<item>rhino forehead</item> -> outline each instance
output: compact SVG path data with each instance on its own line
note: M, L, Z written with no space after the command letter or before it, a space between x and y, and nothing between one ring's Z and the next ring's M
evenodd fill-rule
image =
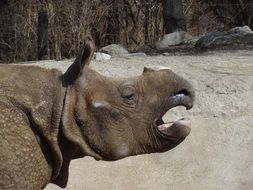
M156 71L163 70L171 70L171 68L170 67L162 66L148 66L145 68Z

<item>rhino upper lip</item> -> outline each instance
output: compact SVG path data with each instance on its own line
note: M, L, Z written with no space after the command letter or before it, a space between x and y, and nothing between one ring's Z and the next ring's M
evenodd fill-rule
M170 97L168 102L168 106L165 106L164 112L157 118L155 120L155 125L158 132L163 136L171 138L175 140L178 140L178 138L170 135L166 134L166 130L164 130L164 128L169 128L175 124L183 123L182 125L185 127L189 135L190 129L190 122L184 119L180 119L176 121L172 122L173 121L168 122L164 122L162 118L170 109L179 106L183 106L188 110L190 110L193 106L194 99L194 95L190 94L188 91L184 90L183 90L178 93ZM188 123L186 124L184 123ZM162 127L163 129L161 129ZM189 126L188 124L189 123Z
M180 90L178 93L177 93L169 98L169 105L170 105L169 109L170 109L177 106L182 106L186 107L187 110L191 109L193 107L194 97L194 93L189 91L185 89Z

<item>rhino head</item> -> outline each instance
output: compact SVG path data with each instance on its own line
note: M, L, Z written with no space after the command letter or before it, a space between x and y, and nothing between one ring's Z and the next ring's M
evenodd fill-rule
M170 109L177 106L185 106L187 110L192 108L194 99L194 91L191 85L184 79L167 68L154 67L152 68L144 68L142 75L131 78L124 78L116 79L103 76L88 67L94 52L94 46L92 40L87 38L83 52L70 67L63 76L64 83L67 88L67 93L65 99L65 103L62 126L66 138L80 147L81 154L91 156L98 160L105 160L109 161L116 160L129 156L147 153L162 152L169 150L181 143L190 132L190 122L182 119L174 122L164 122L162 119L163 115Z
M177 106L185 106L188 110L193 106L194 92L190 84L167 68L156 67L150 68L144 68L142 75L130 78L121 78L115 79L103 76L88 67L94 53L94 45L91 39L86 38L84 50L64 74L54 69L50 70L32 66L6 65L0 65L0 189L12 188L19 189L41 189L51 182L63 187L67 186L69 164L72 159L80 158L86 156L91 156L98 160L111 161L134 155L157 152L163 152L171 149L183 141L190 131L190 123L186 120L180 120L173 122L163 122L162 117L170 109Z

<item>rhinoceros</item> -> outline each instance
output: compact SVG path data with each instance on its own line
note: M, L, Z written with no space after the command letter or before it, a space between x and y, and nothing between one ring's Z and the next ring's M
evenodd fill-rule
M145 67L142 75L131 78L112 78L103 76L88 67L93 56L95 47L91 38L87 38L84 43L84 47L82 52L64 74L55 69L47 69L34 66L10 65L0 65L0 189L20 189L42 189L49 183L53 183L63 188L67 185L70 161L81 157L90 156L97 160L112 161L135 155L167 151L173 148L183 141L190 132L190 121L183 119L173 122L164 122L162 117L170 109L177 106L184 106L188 109L192 108L194 100L194 91L192 86L184 79L176 74L171 69L156 67L151 68Z

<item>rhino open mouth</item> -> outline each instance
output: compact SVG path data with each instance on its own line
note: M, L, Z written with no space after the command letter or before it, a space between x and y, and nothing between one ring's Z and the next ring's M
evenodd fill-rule
M176 121L172 122L173 121L168 122L164 122L162 118L170 109L178 106L182 106L186 107L187 111L193 107L193 98L187 90L181 90L180 92L169 98L169 103L165 110L164 114L159 117L159 118L155 120L156 127L161 135L164 136L169 139L178 140L182 140L187 136L188 136L191 130L191 121L188 119L180 119Z

